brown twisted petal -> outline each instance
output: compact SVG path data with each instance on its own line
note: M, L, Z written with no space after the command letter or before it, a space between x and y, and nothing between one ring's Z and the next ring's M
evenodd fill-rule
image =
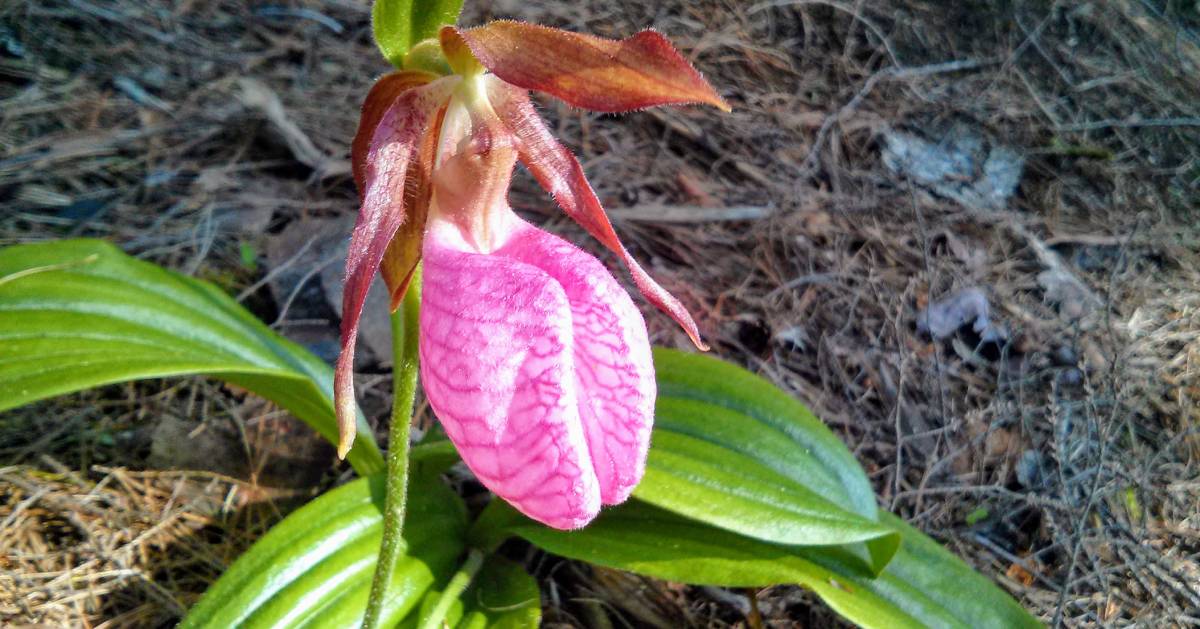
M496 112L517 139L519 159L530 171L544 189L551 193L560 208L611 251L618 255L629 269L636 285L645 298L670 316L685 330L696 347L703 351L710 349L700 336L696 323L681 302L653 279L623 246L598 198L588 182L580 164L573 154L556 140L538 115L526 91L497 81L492 81L489 87L489 97Z
M391 307L393 311L399 306L421 255L421 244L431 191L429 174L436 144L436 130L439 126L436 119L429 125L415 158L410 160L404 190L406 217L387 249L382 262L381 271L389 290ZM359 125L351 147L354 179L361 198L366 193L366 162L371 140L380 121L399 96L410 89L424 85L436 79L434 75L419 71L398 71L384 76L372 87L363 105Z
M417 265L421 261L423 239L433 190L431 173L438 139L438 133L445 110L445 105L437 110L408 168L404 190L404 205L406 217L389 244L379 269L390 294L390 309L394 312L400 305Z
M575 106L602 112L624 112L658 105L696 103L709 104L728 112L730 108L700 74L672 45L663 35L651 30L643 31L623 40L613 40L531 24L501 20L466 30L444 27L457 33L486 68L506 82L523 88L547 93ZM448 38L443 34L443 48Z
M412 88L427 84L437 77L430 74L418 71L400 71L390 73L380 78L370 89L363 103L358 127L351 146L352 170L355 183L361 197L365 192L365 178L367 154L377 126L384 115L402 93Z
M364 161L362 203L347 255L341 331L342 349L335 368L335 407L340 435L338 450L339 457L344 457L353 442L356 424L355 400L353 389L353 359L359 321L368 289L399 229L410 217L406 211L407 185L410 178L410 165L418 156L427 136L431 121L445 104L458 79L446 77L418 87L412 87L400 93L377 122Z

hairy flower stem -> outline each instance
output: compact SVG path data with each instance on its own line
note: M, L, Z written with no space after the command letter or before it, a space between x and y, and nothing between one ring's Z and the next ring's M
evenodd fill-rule
M415 270L401 307L391 315L394 363L393 378L393 403L387 461L387 478L382 541L363 624L363 629L376 629L379 625L383 606L397 561L406 549L402 536L407 504L410 429L418 372L418 335L421 283L421 270L419 266Z

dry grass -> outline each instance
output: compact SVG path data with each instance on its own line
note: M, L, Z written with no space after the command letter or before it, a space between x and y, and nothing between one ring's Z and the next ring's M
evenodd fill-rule
M266 529L271 518L237 516L247 500L246 483L231 478L198 472L132 472L117 468L94 467L99 482L86 479L67 469L54 474L25 466L0 469L3 497L0 532L4 538L3 574L0 578L0 616L9 623L34 623L46 626L163 626L180 616L251 540Z
M1168 626L1200 623L1200 294L1200 87L1200 16L1189 3L1138 0L966 2L674 1L662 3L473 3L466 22L511 15L614 37L651 25L671 35L735 107L730 116L697 109L661 110L613 118L546 103L545 112L578 155L630 246L662 282L688 303L720 355L759 371L805 400L848 441L874 481L882 503L929 531L1005 587L1045 622L1073 626ZM59 3L10 2L0 12L0 243L88 234L112 239L134 254L221 282L236 294L263 276L239 262L242 244L261 251L268 235L303 217L351 214L356 194L342 167L359 99L384 66L370 46L365 4L338 0L290 3L282 14L231 1L144 3L73 0ZM263 520L220 519L232 478L101 470L90 458L96 439L23 439L20 457L6 448L0 502L4 562L20 566L0 591L0 612L8 622L164 624L262 527ZM543 581L550 625L650 625L825 624L832 620L795 588L773 588L756 596L645 582L531 554L530 565ZM965 208L894 175L881 160L882 135L894 128L934 138L962 126L1023 155L1026 169L1016 196L1002 209ZM972 285L982 288L1011 342L981 347L968 333L937 342L916 331L916 317L928 303ZM123 426L154 426L154 416L129 416L129 409L165 389L147 385L47 406L61 436L116 420ZM521 176L511 198L517 209L584 243L535 185ZM235 423L245 399L211 386L197 396L215 409L202 424ZM70 521L60 507L93 495L120 517ZM155 545L188 549L170 556L193 577L161 579ZM650 315L654 341L683 347L687 340L662 317ZM1043 283L1051 269L1087 289L1074 299ZM245 92L248 77L279 99L283 116ZM263 290L245 301L270 322L279 308ZM55 471L39 454L52 454L70 467ZM124 411L94 403L125 396ZM176 394L179 417L197 418ZM186 486L187 501L162 498Z

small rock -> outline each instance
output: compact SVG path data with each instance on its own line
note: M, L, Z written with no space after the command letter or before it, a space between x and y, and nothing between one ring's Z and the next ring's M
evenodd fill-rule
M1043 484L1045 472L1043 458L1041 454L1035 450L1030 449L1023 452L1017 462L1016 469L1017 482L1023 487L1031 489L1038 488Z
M280 234L268 237L266 247L269 272L278 268L269 286L280 309L287 307L286 319L329 319L329 325L324 326L327 338L323 338L310 326L306 326L305 335L310 347L328 347L328 339L338 340L335 316L341 317L341 298L345 259L354 220L352 216L341 219L304 219L291 223ZM391 363L391 331L389 317L389 296L381 280L377 279L372 286L365 304L359 330L361 360L367 362L372 356L376 362L386 365ZM285 327L284 334L291 334Z
M202 428L195 422L164 414L160 419L151 436L151 447L148 463L153 468L166 469L206 470L236 477L244 477L249 469L246 455L236 435L231 431L218 430L214 425Z
M933 141L891 129L884 132L883 162L889 169L938 194L952 199L970 208L993 210L1004 208L1017 187L1023 172L1023 159L1015 150L1001 146L988 146L979 133L963 126L957 126Z
M918 330L931 336L936 339L944 339L954 334L966 324L971 323L973 331L979 334L981 342L1002 342L1008 339L1007 330L992 323L989 318L990 310L987 297L981 289L973 287L958 291L929 305L917 318Z

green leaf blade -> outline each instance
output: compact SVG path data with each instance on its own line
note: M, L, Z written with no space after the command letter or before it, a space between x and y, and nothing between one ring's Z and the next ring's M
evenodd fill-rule
M209 590L180 625L185 629L229 627L234 626L257 627L298 626L328 628L356 627L361 624L381 539L384 478L380 476L360 479L322 495L278 524L235 562ZM404 536L409 551L396 568L382 618L389 627L412 613L429 590L448 579L465 547L466 513L461 500L434 476L426 474L413 477L412 496Z
M733 432L705 421L694 414L690 421L681 413L666 413L664 427L678 432L700 431L742 453L758 456L766 466L776 465L797 480L818 476L827 498L865 516L874 514L876 509L875 497L869 482L849 450L811 411L766 380L741 368L709 356L656 348L654 352L660 399L693 401L740 415L749 420ZM740 430L756 438L742 440L734 438Z
M893 533L888 527L835 505L807 487L758 464L756 459L735 453L706 442L663 430L654 436L654 447L644 481L635 494L639 499L676 512L689 514L702 504L704 511L704 521L717 526L779 543L819 545L842 544L865 541Z
M458 629L521 629L541 626L541 602L538 584L521 565L499 556L487 557L471 587L463 594L464 614L457 624Z
M34 401L93 387L131 380L189 375L209 375L243 386L283 406L335 442L337 432L332 403L332 369L308 351L276 334L216 287L127 256L108 243L96 240L74 240L0 248L0 412ZM382 456L361 416L359 438L348 458L360 475L383 470Z
M884 515L884 521L902 536L901 548L879 577L874 577L841 549L775 545L691 520L636 500L607 511L585 529L569 532L554 530L520 518L509 530L553 554L670 581L728 587L759 587L793 583L812 590L833 609L856 624L869 628L920 627L976 628L1037 627L1041 625L1005 593L937 544L894 516Z
M900 551L881 578L867 583L880 595L898 603L905 600L915 601L921 596L926 597L926 607L938 607L956 618L979 619L975 627L994 629L1013 627L1038 627L1043 626L1011 597L944 547L891 513L881 513L882 520L900 533L901 541Z
M805 407L767 381L736 366L705 356L657 348L654 355L659 388L654 431L645 477L633 494L638 499L698 521L779 545L823 545L863 543L868 565L877 573L889 562L898 545L898 535L878 519L873 490L857 462L841 441Z

